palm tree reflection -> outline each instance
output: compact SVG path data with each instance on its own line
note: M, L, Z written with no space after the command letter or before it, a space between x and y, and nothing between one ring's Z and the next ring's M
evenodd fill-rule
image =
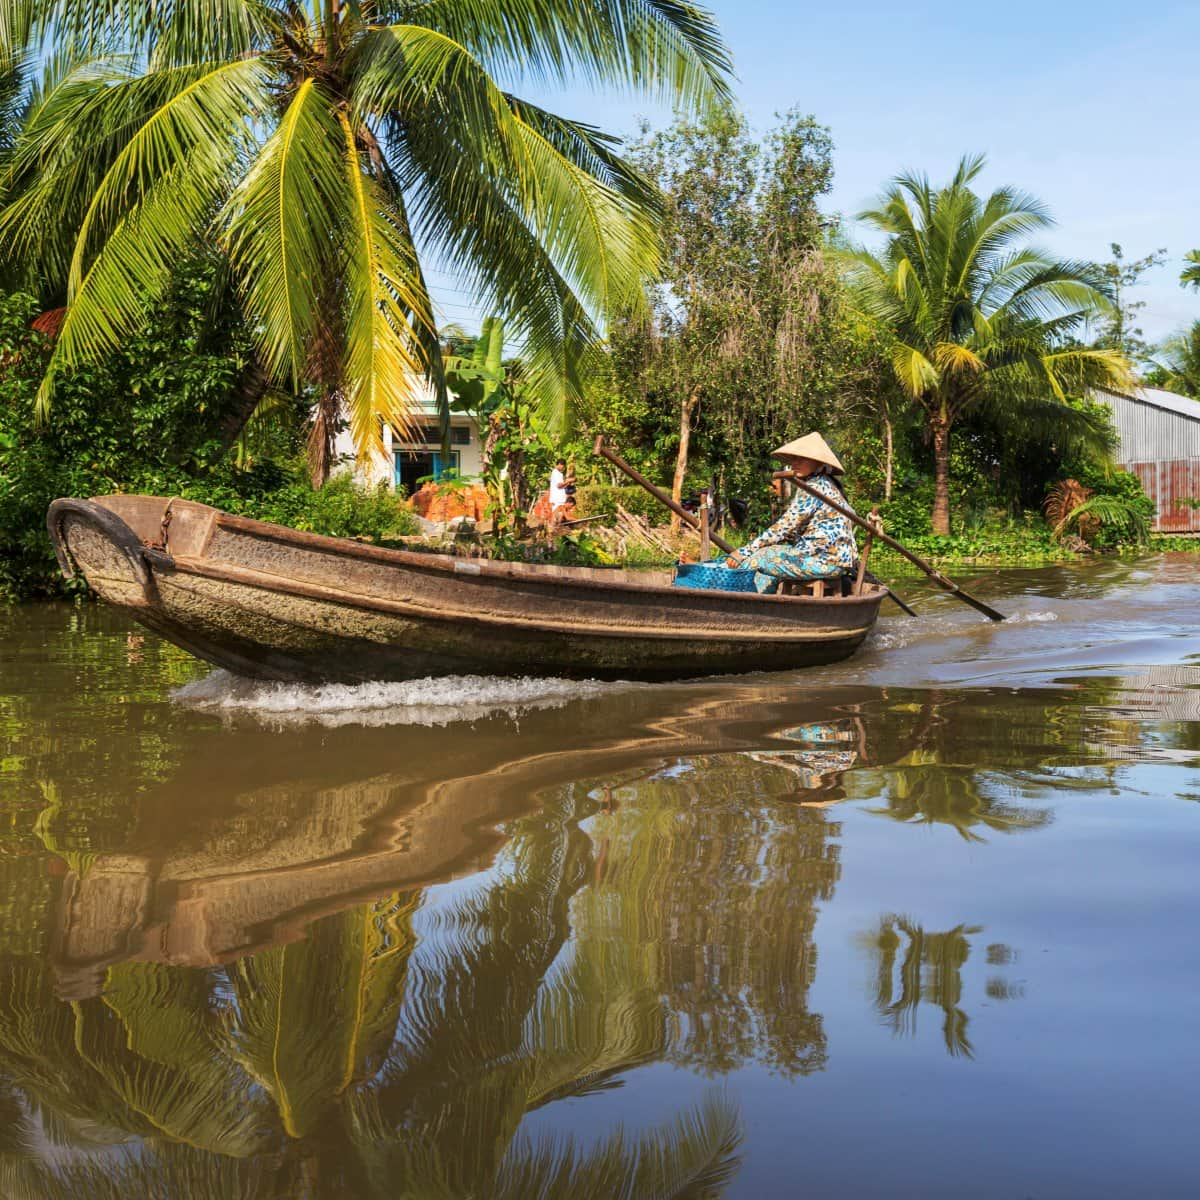
M0 1193L7 1197L107 1196L500 1197L718 1196L738 1166L739 1120L729 1101L716 1099L655 1127L587 1142L520 1131L526 1112L620 1083L621 1073L662 1054L670 1039L671 1003L641 954L572 933L572 913L594 867L592 843L579 824L600 807L591 796L571 789L537 815L518 822L496 866L471 888L401 892L314 922L307 937L219 967L192 970L139 961L109 965L102 994L63 1003L44 958L0 958L0 1047L12 1087L0 1080L0 1110L11 1117L0 1145ZM49 1141L72 1147L47 1155Z
M962 1007L963 987L962 972L972 949L970 938L982 932L982 927L960 924L947 931L930 933L906 916L890 914L882 919L877 930L864 936L863 943L875 960L874 1004L887 1027L896 1035L916 1035L919 1005L926 1003L941 1009L943 1041L950 1056L972 1058L975 1052L967 1033L969 1019ZM1020 990L996 976L987 983L987 994L995 999L1003 988L1005 999L1019 997ZM1000 943L987 947L988 964L1002 964L1014 961L1015 952Z
M752 1063L790 1077L823 1070L829 1054L823 1019L809 1004L817 966L816 920L842 875L834 801L854 799L896 821L947 824L968 840L1044 826L1050 812L1030 807L1055 722L1031 711L990 768L975 765L974 722L946 720L946 702L935 693L908 699L847 697L825 720L815 707L715 738L730 722L726 701L678 727L587 758L594 779L569 764L550 789L536 756L527 774L494 769L494 746L460 778L401 786L387 773L305 795L290 782L231 796L178 832L168 804L137 854L118 829L103 847L53 789L18 864L0 857L0 917L8 913L0 971L0 1195L25 1196L543 1197L718 1195L737 1167L738 1115L717 1098L651 1128L600 1134L584 1143L538 1133L565 1101L589 1098L588 1114L605 1111L600 1094L628 1084L643 1063L668 1062L711 1077ZM875 967L874 1007L894 1033L912 1032L923 1004L939 1009L947 1052L972 1056L963 973L981 928L964 924L932 934L907 917L887 916L866 939ZM1020 995L1005 979L1006 946L987 947L990 998ZM448 886L416 888L446 860L471 873ZM422 847L421 872L400 860L409 841ZM502 838L461 835L506 820ZM747 704L755 722L769 698Z

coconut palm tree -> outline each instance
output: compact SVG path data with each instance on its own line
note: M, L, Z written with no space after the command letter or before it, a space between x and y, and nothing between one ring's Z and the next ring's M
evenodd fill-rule
M404 429L425 377L441 385L441 362L425 267L431 259L457 272L492 310L504 313L546 385L549 406L558 412L580 389L580 371L607 313L634 300L658 265L657 194L619 155L614 138L516 97L507 86L523 79L556 86L572 79L633 89L694 109L726 96L729 60L709 12L684 0L331 0L8 0L0 44L25 40L56 48L49 79L37 89L0 193L12 197L0 216L0 247L31 264L66 295L67 311L37 403L46 417L60 373L110 351L152 314L177 262L199 244L219 247L228 260L267 375L314 398L317 457L325 470L336 420L345 411L360 454L381 448L381 419Z
M1068 398L1092 387L1118 388L1129 384L1130 364L1116 351L1084 348L1072 341L1091 318L1109 307L1099 278L1090 265L1056 260L1025 244L1028 236L1053 224L1047 210L1036 199L1004 186L983 199L970 187L985 165L983 157L965 157L948 185L935 189L925 176L902 175L860 219L886 236L881 250L854 249L842 256L862 308L892 339L892 366L900 387L924 415L933 449L935 467L934 534L950 533L949 488L950 436L955 422L974 406L994 405L1012 420L1041 427L1057 446L1107 451L1104 424L1067 404Z

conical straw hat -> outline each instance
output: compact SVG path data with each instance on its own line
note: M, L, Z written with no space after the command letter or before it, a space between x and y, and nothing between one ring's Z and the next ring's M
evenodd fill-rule
M784 459L807 458L829 466L838 474L844 474L846 470L820 433L812 432L780 447L773 452L773 457Z

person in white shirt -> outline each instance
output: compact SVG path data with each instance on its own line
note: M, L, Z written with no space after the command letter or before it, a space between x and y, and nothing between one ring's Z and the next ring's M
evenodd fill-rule
M552 510L568 503L575 480L573 474L568 475L566 460L559 458L551 474L549 492L550 505Z

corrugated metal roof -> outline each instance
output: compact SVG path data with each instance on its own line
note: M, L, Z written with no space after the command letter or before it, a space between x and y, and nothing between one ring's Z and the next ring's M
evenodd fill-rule
M1163 389L1148 387L1144 387L1129 393L1117 393L1104 389L1101 394L1140 402L1196 420L1200 422L1200 401Z
M1143 388L1128 394L1110 391L1097 391L1093 395L1110 409L1120 445L1118 460L1123 463L1162 463L1183 460L1200 460L1200 402L1156 388ZM1165 493L1159 498L1165 503L1170 497Z

